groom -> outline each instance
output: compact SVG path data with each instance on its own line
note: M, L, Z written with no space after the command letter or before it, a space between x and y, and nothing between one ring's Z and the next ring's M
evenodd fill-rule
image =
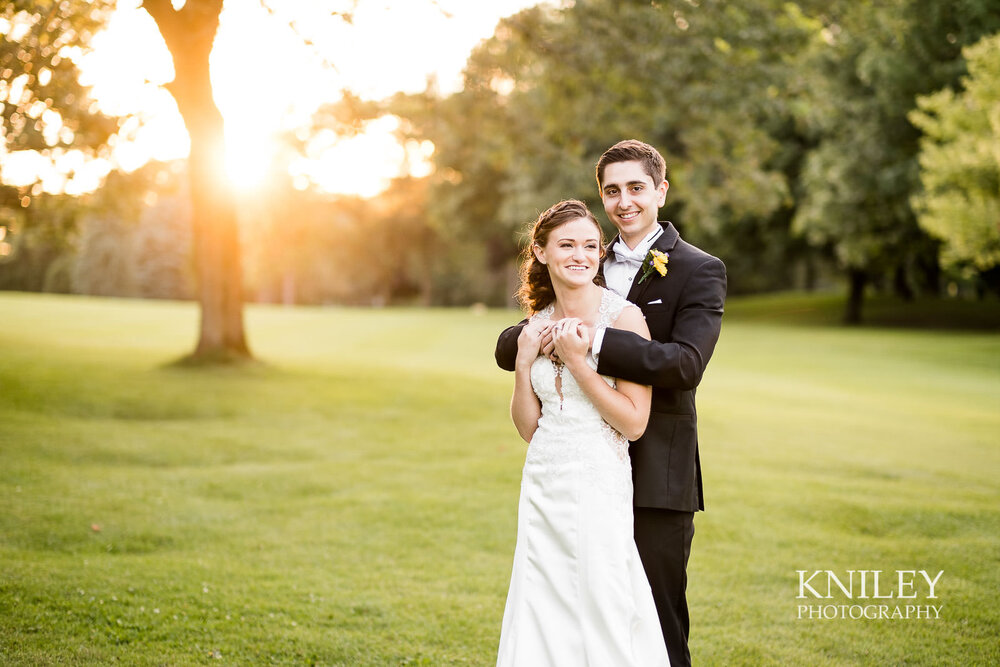
M650 145L634 140L625 140L608 149L597 162L597 178L604 209L620 234L610 246L602 268L608 287L639 306L646 318L652 341L622 330L609 329L593 333L592 349L601 374L653 386L651 414L645 435L630 444L634 486L634 537L651 587L672 667L691 664L688 647L689 619L686 598L686 568L694 532L694 513L704 508L696 423L695 392L719 338L726 288L726 272L723 262L682 240L671 222L657 222L658 210L664 205L668 188L663 157ZM497 364L505 370L513 370L522 322L501 332L496 349ZM650 263L652 250L668 255L664 276ZM550 340L543 350L551 354Z

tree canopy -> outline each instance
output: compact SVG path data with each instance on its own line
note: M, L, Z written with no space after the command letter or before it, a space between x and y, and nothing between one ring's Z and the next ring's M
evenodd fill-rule
M1000 33L983 39L962 51L968 65L968 75L962 78L962 89L959 93L950 88L917 99L919 109L909 113L910 120L924 132L919 158L924 192L916 196L914 201L921 227L942 242L941 262L948 268L957 268L966 273L986 271L1000 265Z
M847 320L858 321L865 284L887 284L903 295L937 288L937 244L918 223L910 199L920 188L918 155L920 131L906 120L918 97L957 82L965 67L961 47L1000 27L1000 19L989 0L974 0L949 9L909 0L819 3L758 0L735 4L716 0L645 2L582 0L559 9L544 4L506 19L468 60L464 90L444 98L430 91L396 100L392 110L410 120L412 136L430 139L437 147L429 213L433 223L474 239L486 248L483 259L492 272L504 271L516 254L519 229L540 211L561 198L581 198L599 211L592 167L603 150L621 138L638 137L658 147L667 159L671 187L664 216L674 221L685 236L723 257L730 268L731 289L737 292L788 286L797 272L814 273L817 260L845 273L851 286ZM510 282L494 279L494 301Z
M79 71L74 60L87 49L94 32L106 21L113 4L112 0L14 0L4 4L0 17L0 112L2 116L3 149L8 155L20 151L35 151L51 161L59 158L72 149L82 150L93 156L107 153L107 141L118 129L117 120L99 113L84 87L79 82ZM29 204L31 193L39 194L42 190L31 181L14 190L6 189L5 199L8 204L16 197L24 207Z

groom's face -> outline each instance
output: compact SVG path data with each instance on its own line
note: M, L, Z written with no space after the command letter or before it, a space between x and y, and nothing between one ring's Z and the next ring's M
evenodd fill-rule
M601 195L605 210L610 220L619 229L622 239L632 248L657 226L658 210L664 203L669 185L665 180L657 185L638 160L606 164L603 178Z

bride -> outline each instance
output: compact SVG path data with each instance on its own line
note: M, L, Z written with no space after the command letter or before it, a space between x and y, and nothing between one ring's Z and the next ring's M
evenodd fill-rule
M603 287L598 273L604 250L601 228L583 203L572 199L552 206L537 219L521 270L522 282L518 297L532 314L519 336L511 414L519 435L529 443L522 476L516 545L497 658L497 666L665 666L669 663L653 599L633 538L632 483L628 443L642 435L649 417L651 388L599 375L589 349L592 329L612 326L650 337L640 309ZM554 343L556 360L541 355L542 344L550 334Z

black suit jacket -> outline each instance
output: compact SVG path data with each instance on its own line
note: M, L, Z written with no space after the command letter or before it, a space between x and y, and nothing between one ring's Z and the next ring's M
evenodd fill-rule
M607 329L599 354L598 373L653 386L650 420L644 435L630 444L635 506L686 511L704 510L704 502L698 443L695 394L720 334L726 288L726 271L723 262L681 239L671 223L661 223L665 230L652 246L669 254L667 276L653 274L640 284L637 274L627 299L641 308L652 336L649 341L633 333L615 329ZM513 370L522 322L501 332L496 349L497 364L505 370Z

